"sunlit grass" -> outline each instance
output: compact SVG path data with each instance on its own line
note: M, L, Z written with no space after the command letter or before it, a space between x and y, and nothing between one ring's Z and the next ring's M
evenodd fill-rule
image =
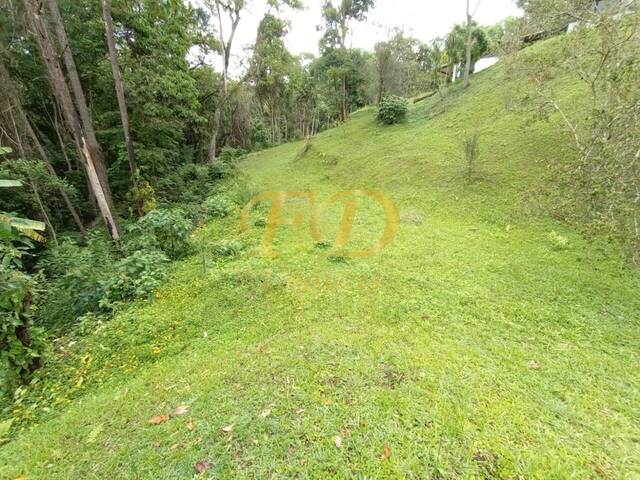
M573 230L544 216L530 196L547 178L538 160L557 154L563 137L552 121L524 129L521 117L505 109L503 98L508 89L499 66L477 75L468 93L455 92L440 116L437 96L412 106L407 123L390 127L377 125L373 108L358 112L347 125L318 135L307 155L300 157L302 142L251 155L242 165L242 177L228 187L233 198L247 200L253 193L272 190L313 191L320 201L341 190L372 188L392 198L401 215L400 229L392 244L376 256L359 260L331 250L341 209L329 208L319 222L321 242L309 233L310 210L304 201L286 203L283 219L300 213L300 224L279 226L272 246L281 255L271 258L254 255L265 227L256 225L250 234L240 229L240 204L232 217L205 225L193 239L201 252L178 265L170 280L150 302L139 302L70 345L67 339L37 385L24 395L42 394L41 404L19 406L15 419L36 416L41 423L0 448L1 478L192 478L196 462L208 461L210 478L555 478L634 478L640 474L639 276L625 266L616 247L602 239L586 240ZM380 206L365 200L354 221L354 235L359 249L378 238L384 223ZM482 182L466 183L461 143L466 133L480 131ZM228 240L242 241L242 253L221 255L213 246ZM147 423L151 417L170 413L183 404L189 411L156 426ZM555 241L551 231L566 239L566 244ZM266 216L264 207L253 216Z

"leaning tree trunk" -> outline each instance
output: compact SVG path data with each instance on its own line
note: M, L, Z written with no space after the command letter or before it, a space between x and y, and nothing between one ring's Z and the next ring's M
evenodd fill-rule
M57 0L48 0L51 17L69 79L76 106L85 136L84 141L86 144L88 153L90 154L104 194L104 197L108 204L111 212L115 211L110 189L105 161L100 147L97 141L93 125L93 121L80 80L79 76L61 16ZM116 221L115 215L113 218Z
M470 9L470 0L467 0L467 11L466 15L467 19L466 42L466 52L464 78L464 82L463 87L466 88L469 86L470 82L471 63L472 43L472 15Z
M132 139L130 133L129 120L125 97L123 84L119 67L117 61L117 53L115 45L113 29L113 23L110 8L110 0L103 0L103 16L105 24L106 36L109 53L119 109L123 128L133 186L137 186L137 181L138 171Z
M44 163L48 171L54 178L59 178L38 138L25 112L17 92L11 81L9 73L2 62L0 62L0 77L4 83L7 91L13 98L19 118L23 125L27 134L41 159ZM71 201L64 188L60 187L59 191L79 231L84 235L86 231L78 213L75 207Z
M56 54L47 24L40 11L41 6L39 0L23 0L24 5L36 38L40 52L48 74L50 83L56 100L61 109L68 128L73 138L77 151L89 177L92 177L93 163L92 158L86 144L77 113L74 108L70 92ZM100 209L111 237L115 240L119 240L119 230L113 214L113 210L106 197L102 182L92 182L91 189L99 203L101 198L105 203Z

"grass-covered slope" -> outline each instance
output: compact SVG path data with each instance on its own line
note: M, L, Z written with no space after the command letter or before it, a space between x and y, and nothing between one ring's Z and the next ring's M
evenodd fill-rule
M553 122L529 125L505 107L511 88L500 65L475 76L468 92L453 91L443 114L435 97L412 106L407 124L379 127L372 108L356 113L348 124L317 136L304 156L301 142L254 154L242 163L240 180L228 190L240 200L262 191L313 191L319 201L341 190L372 189L391 197L401 214L400 230L391 245L377 255L363 260L326 255L343 210L328 208L318 229L328 242L319 244L309 235L309 204L301 199L288 201L284 217L299 216L300 225L280 225L274 243L278 258L252 256L265 227L242 233L239 214L204 226L193 240L203 252L178 265L172 278L151 301L136 304L76 342L62 342L44 385L25 390L25 404L16 408L16 420L36 415L38 424L0 448L0 478L191 478L199 461L211 478L634 478L640 474L640 374L638 370L640 335L640 277L624 265L616 248L601 240L586 241L578 233L540 214L535 193L549 180L540 160L563 154L564 136ZM383 228L383 211L375 202L363 200L355 216L352 247L374 242ZM460 145L467 132L480 131L483 181L466 183ZM247 247L239 256L222 256L230 240L241 240Z

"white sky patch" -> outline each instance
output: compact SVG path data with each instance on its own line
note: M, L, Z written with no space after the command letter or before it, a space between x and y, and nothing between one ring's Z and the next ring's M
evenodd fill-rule
M387 40L395 27L402 29L405 34L425 42L446 35L456 23L465 23L466 0L376 0L376 6L367 16L367 20L360 23L354 23L348 40L351 47L372 50L377 42ZM290 22L290 28L286 40L287 47L293 54L308 53L318 54L318 44L321 34L316 28L322 24L321 9L324 0L303 0L305 7L298 12L284 7L279 15ZM249 5L240 22L234 43L231 70L236 75L242 71L242 59L247 57L245 50L255 42L257 26L267 9L265 0L248 0ZM515 0L483 0L478 9L474 20L483 25L492 25L512 16L519 16L523 13L515 4ZM212 61L218 69L221 65L218 58ZM202 0L193 0L193 3L202 4ZM334 0L335 5L340 0ZM472 7L476 3L472 0Z

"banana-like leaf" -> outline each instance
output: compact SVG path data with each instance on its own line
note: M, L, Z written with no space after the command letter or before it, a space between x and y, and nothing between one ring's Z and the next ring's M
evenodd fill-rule
M24 184L19 180L0 179L0 188L15 187L20 187Z
M45 237L36 232L46 230L46 225L42 222L12 216L0 213L0 224L3 226L0 229L0 234L7 234L6 227L13 227L27 237L35 241L42 243L46 241Z
M40 231L45 231L46 227L45 223L38 221L16 217L12 217L11 222L12 226L18 229L26 229Z
M0 155L3 155L8 154L12 152L12 149L8 147L4 147L0 146Z

